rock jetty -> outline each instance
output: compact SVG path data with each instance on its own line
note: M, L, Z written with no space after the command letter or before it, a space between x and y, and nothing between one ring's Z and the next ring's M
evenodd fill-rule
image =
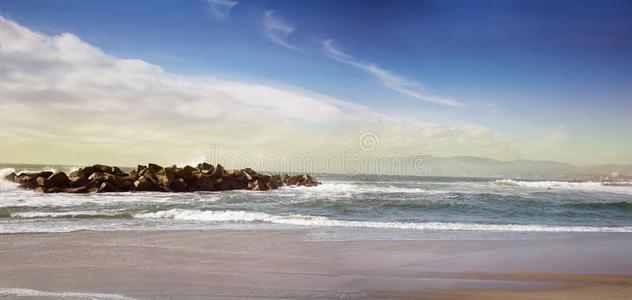
M163 167L151 163L147 165L141 165L127 173L117 167L98 164L81 168L70 173L45 171L29 173L25 172L8 174L4 179L17 183L20 187L46 193L91 193L142 191L165 192L181 192L243 190L263 191L276 189L284 185L293 186L315 186L320 184L315 178L309 175L274 175L260 174L249 168L238 170L226 170L221 164L213 165L206 163L198 164L197 167L187 166L180 168L174 165L170 167Z

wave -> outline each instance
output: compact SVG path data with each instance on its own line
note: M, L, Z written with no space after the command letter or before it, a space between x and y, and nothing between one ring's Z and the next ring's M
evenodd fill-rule
M39 290L19 288L0 288L0 297L7 297L11 296L20 297L43 297L66 298L66 297L84 299L113 300L134 300L135 298L125 296L116 294L94 293L70 292L58 292Z
M131 214L126 212L108 211L80 211L58 212L49 212L32 211L28 212L13 212L9 214L10 217L15 218L132 218Z
M293 191L299 191L304 192L307 194L325 194L328 196L349 196L358 194L381 193L379 194L396 193L409 194L422 193L426 194L443 193L444 191L429 190L416 187L401 187L390 185L384 186L363 184L338 183L334 182L326 182L314 187L306 187L302 186L298 187L283 187L282 190Z
M593 191L610 192L632 194L632 188L628 185L616 185L604 184L600 182L577 182L555 181L521 181L509 179L500 179L493 182L497 185L502 186L511 186L532 188L547 189L577 190L580 191Z
M325 217L296 214L282 215L274 215L260 212L242 211L212 211L177 209L168 210L149 213L140 213L133 216L137 218L162 218L187 221L220 222L230 222L247 223L258 222L304 226L339 227L391 229L432 230L475 231L518 232L632 232L632 226L622 227L605 227L571 226L526 225L510 224L488 224L466 223L431 222L412 223L400 222L354 221L332 219Z

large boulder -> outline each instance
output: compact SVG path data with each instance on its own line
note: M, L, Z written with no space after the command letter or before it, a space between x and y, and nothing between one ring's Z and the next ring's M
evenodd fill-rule
M203 175L202 177L196 178L189 183L189 190L192 191L211 191L215 190L215 185L216 181L211 176L207 175Z
M38 177L42 177L47 178L54 174L52 171L44 171L37 173L37 175Z
M92 182L108 182L115 183L115 176L109 173L95 172L87 179Z
M96 164L92 166L94 168L95 172L107 173L112 174L113 172L113 168L110 166L105 165L101 164Z
M169 187L174 180L175 178L175 171L174 173L175 166L172 168L164 168L156 173L156 177L160 185L164 187Z
M211 174L215 168L214 166L205 162L204 163L198 164L197 167L202 173L207 174Z
M103 182L97 190L96 192L98 193L113 192L117 192L118 190L117 186L113 183L107 182Z
M21 173L16 176L16 177L14 182L18 183L20 187L25 188L35 188L37 185L36 181L37 177L38 177L36 173L30 174L32 173Z
M17 178L17 176L15 172L13 172L4 177L5 180L12 182L16 182Z
M75 177L84 177L88 178L96 171L94 167L90 166L82 168L81 168L69 174L68 177L72 178Z
M200 170L187 165L187 166L184 167L175 171L177 177L184 179L184 181L189 182L193 181L192 180L201 176L201 174Z
M116 177L116 186L117 187L119 191L130 191L134 189L135 188L134 183L134 182L138 179L134 176L127 175L127 176Z
M121 176L128 175L124 172L119 168L115 166L113 166L112 169L112 174L116 176Z
M253 169L249 168L244 168L246 169L241 170L242 175L243 174L247 181L251 181L256 178L257 178L258 174Z
M175 192L186 192L188 187L188 185L183 178L176 178L171 184L169 189Z
M307 174L304 175L303 185L310 187L315 186L321 184L315 178Z
M144 176L140 176L134 183L135 189L137 191L154 191L158 190L158 186L150 179Z
M49 187L49 183L47 178L39 176L36 179L36 185L37 187L41 187L45 190Z
M211 174L212 177L215 178L221 178L226 177L227 174L224 168L221 164L218 163Z
M67 175L63 172L58 172L56 173L55 173L49 177L48 178L48 182L51 187L58 187L62 188L67 186L69 182L69 179Z
M84 176L80 176L82 177L70 177L69 179L68 186L72 188L77 188L85 185L89 182L88 177Z

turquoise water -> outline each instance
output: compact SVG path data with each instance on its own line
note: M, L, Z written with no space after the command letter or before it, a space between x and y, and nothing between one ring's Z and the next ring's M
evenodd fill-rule
M208 192L179 194L161 193L119 193L76 195L66 194L40 194L19 189L14 184L4 181L0 183L0 232L62 232L78 230L156 229L202 229L220 226L281 227L358 228L415 231L549 232L632 232L632 185L604 185L600 183L580 183L545 181L525 181L505 179L418 177L325 175L318 175L322 185L315 187L287 187L274 191L258 192L246 191ZM0 166L0 175L15 170L38 170L48 168L67 171L69 167L59 166L13 166Z

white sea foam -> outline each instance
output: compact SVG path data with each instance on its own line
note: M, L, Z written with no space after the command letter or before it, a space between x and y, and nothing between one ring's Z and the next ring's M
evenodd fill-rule
M12 183L0 181L0 191L5 191L5 193L0 193L0 207L24 206L35 207L45 207L49 206L66 207L70 207L82 205L88 205L105 206L115 204L132 204L136 203L149 204L166 204L182 202L215 202L221 197L217 194L205 193L177 194L153 192L133 193L84 194L69 194L61 193L45 194L16 188Z
M121 214L120 212L114 211L80 211L58 212L48 212L32 211L27 212L13 212L10 216L14 218L70 218L82 216L94 216L113 217Z
M624 185L605 185L600 182L577 182L555 181L521 181L509 179L500 179L495 181L496 184L500 186L510 186L532 188L542 189L571 190L590 192L606 192L613 193L632 194L632 186Z
M351 227L385 229L437 230L476 231L519 232L632 232L632 227L599 227L577 226L556 226L534 225L499 224L454 223L442 222L424 222L418 223L396 222L354 221L330 219L326 217L295 214L285 215L274 215L260 212L238 211L211 211L176 209L171 209L164 211L136 214L134 218L164 218L188 221L219 222L260 222L304 226Z
M326 182L314 187L307 187L303 186L295 187L284 187L283 189L303 192L308 195L321 194L331 197L351 196L356 194L377 193L404 193L408 194L419 193L434 193L435 191L414 187L401 187L389 185L384 186L356 184L330 182Z
M96 293L70 292L64 292L48 291L31 289L17 288L0 288L0 297L7 297L11 296L20 297L44 297L48 298L52 297L59 298L65 298L67 297L72 298L87 299L110 300L134 300L135 298L125 296L116 294Z

